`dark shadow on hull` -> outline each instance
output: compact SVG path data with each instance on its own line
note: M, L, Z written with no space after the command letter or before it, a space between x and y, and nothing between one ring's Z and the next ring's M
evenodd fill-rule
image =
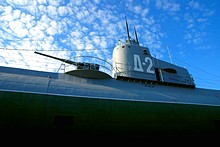
M129 145L174 145L202 145L205 143L209 143L210 145L213 143L218 142L220 138L220 134L215 132L210 132L194 134L175 133L147 134L142 134L137 132L133 133L122 133L118 134L105 132L74 132L66 130L60 129L55 129L51 130L47 129L37 129L11 128L1 128L0 132L1 132L1 141L11 140L22 143L33 142L41 144L41 143L46 144L54 145L61 144L66 145L64 144L73 145L98 145L102 146Z

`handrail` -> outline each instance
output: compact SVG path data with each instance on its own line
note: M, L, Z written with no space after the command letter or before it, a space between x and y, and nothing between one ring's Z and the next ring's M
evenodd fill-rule
M98 64L100 67L100 71L104 72L110 75L111 76L112 76L111 74L113 70L115 70L110 62L107 61L101 58L92 56L77 56L73 57L74 61L74 62L78 63L77 62L87 63L94 64ZM64 69L63 69L65 73L67 70L67 68L72 67L72 65L74 65L75 68L77 66L74 64L70 64L66 65L67 64L62 63L57 72L59 72L59 71L61 68L61 66L64 66Z

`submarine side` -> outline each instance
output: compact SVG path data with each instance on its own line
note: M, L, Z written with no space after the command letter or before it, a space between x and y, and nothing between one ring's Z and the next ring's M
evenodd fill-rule
M10 68L0 74L1 83L0 90L0 125L1 131L10 132L17 132L21 131L34 132L44 132L55 134L66 133L76 135L96 135L119 136L147 136L170 135L218 135L220 126L220 92L215 90L211 90L195 88L195 89L159 85L155 85L108 79L98 80L81 78L63 74L53 74L46 72L37 72L29 70L25 70L23 75L20 69ZM10 73L5 72L9 70Z

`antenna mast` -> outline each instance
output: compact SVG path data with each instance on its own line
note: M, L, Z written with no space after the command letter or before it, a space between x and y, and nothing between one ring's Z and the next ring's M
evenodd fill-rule
M134 27L135 35L137 44L139 44L139 43L136 30L135 25Z
M172 62L172 61L170 53L168 46L167 47L168 53L170 60L171 64Z
M126 22L126 29L128 38L128 42L130 42L130 37L129 32L128 25L126 17L125 16Z

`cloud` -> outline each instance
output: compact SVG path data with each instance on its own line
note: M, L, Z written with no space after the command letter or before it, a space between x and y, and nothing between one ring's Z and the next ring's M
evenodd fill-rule
M187 12L184 15L184 19L187 25L187 28L184 35L183 35L185 40L189 43L195 45L197 45L203 42L204 42L205 39L207 35L206 30L206 28L209 24L209 16L210 18L213 14L214 16L214 11L207 8L206 7L204 4L200 4L199 2L195 1L189 1L186 8ZM202 48L204 47L200 47L198 48Z
M67 15L68 11L69 10L65 7L63 6L59 6L61 7L58 7L58 12L60 16L64 16Z
M46 30L47 34L52 35L52 36L58 34L60 29L61 29L59 25L56 21L51 21L49 24L49 26Z
M2 23L9 27L2 27L4 33L6 37L2 40L11 40L7 42L4 41L4 47L18 49L22 49L27 48L31 50L52 50L61 49L66 50L70 49L81 50L86 49L84 53L92 54L91 49L96 49L95 54L99 57L107 56L106 60L111 61L111 53L117 40L126 36L124 22L121 18L121 15L118 15L118 11L113 10L113 8L117 8L117 3L111 6L104 5L98 0L93 1L77 0L70 1L69 3L65 3L62 1L52 1L40 0L34 1L7 1L8 5L5 6L1 5L4 11L2 16L0 19ZM130 1L127 6L129 7L129 11L134 12L135 15L140 15L144 17L149 13L149 8L144 8L139 4L133 6L134 1ZM149 25L153 25L155 21L151 18L149 19L142 19ZM34 63L29 61L24 63L30 64L30 68L32 69L37 65ZM24 52L21 52L21 55L18 54L17 56L23 55L23 61L28 58ZM71 55L80 55L83 53L79 51ZM56 55L56 51L48 53ZM153 33L157 33L156 26ZM13 40L17 37L17 41ZM156 39L158 37L151 37ZM69 58L67 55L65 58Z
M38 0L36 1L40 4L46 4L48 2L45 0Z
M26 0L22 1L16 0L8 0L6 4L0 4L1 11L0 22L1 23L0 30L0 44L2 48L17 49L17 52L11 56L9 55L12 50L5 50L3 55L1 53L1 60L5 63L16 66L17 62L26 68L35 69L50 71L50 70L55 71L61 63L52 59L44 58L33 53L36 50L56 56L68 59L74 58L74 56L87 55L95 56L106 60L110 62L111 60L112 51L119 39L124 40L126 39L125 16L129 22L129 29L132 33L134 24L136 27L140 44L149 47L152 51L153 54L162 59L163 55L156 51L161 48L162 44L161 40L164 36L160 22L153 14L157 10L163 11L173 15L180 11L182 7L179 3L169 0L159 0L155 2L149 1L123 1L111 2L96 0L91 1L83 0L72 0L68 1L56 0L49 1L43 0ZM207 22L207 17L213 13L204 7L202 17L193 17L190 13L184 15L184 18L187 23L188 29L195 28L198 24L195 22L203 23ZM199 43L206 34L200 33L193 33L191 37L186 35L190 34L186 32L185 39L189 40L196 37L191 43ZM199 10L196 2L188 3L188 9ZM14 60L7 60L11 58L17 59L16 64ZM134 39L134 33L130 34ZM28 49L25 53L24 49Z
M31 0L21 0L23 1L19 0L6 0L6 1L9 5L18 6L25 6L32 2Z
M0 20L3 21L10 21L14 20L13 15L12 17L12 12L13 10L11 6L9 6L3 7L2 5L2 8L3 12L0 17Z
M9 27L13 32L15 37L16 36L20 38L22 38L26 36L28 32L28 30L24 28L24 24L20 21L16 21L18 20L11 22L9 22Z
M35 17L29 14L22 13L20 17L20 21L24 24L27 29L29 29L35 26L36 25L36 21L35 20L34 21Z
M61 4L62 0L51 0L47 2L49 3L49 5L55 6L59 6Z
M171 13L175 13L179 11L180 11L180 4L169 0L157 0L156 3L156 7L159 9L161 9L167 12L173 14Z
M84 4L82 3L86 1L83 0L70 0L70 3L74 5L79 5L80 6Z
M194 1L190 1L189 3L189 7L191 7L193 9L199 10L203 10L203 6L200 5L199 2Z
M50 5L48 6L47 7L47 12L49 17L52 17L57 16L58 12L57 14L57 8L56 7L52 5L53 6Z

